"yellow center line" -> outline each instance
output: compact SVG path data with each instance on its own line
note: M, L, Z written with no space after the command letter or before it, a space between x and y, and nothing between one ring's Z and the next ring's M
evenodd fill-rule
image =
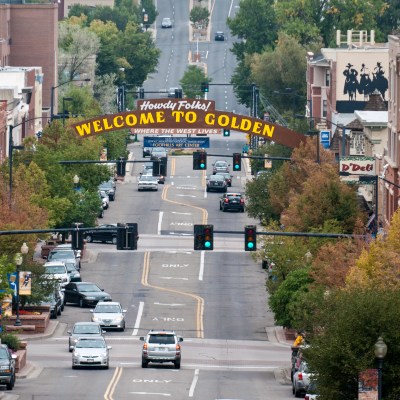
M117 367L111 380L107 387L106 391L104 395L104 399L107 400L113 400L113 395L117 384L122 374L122 369L121 367Z
M144 255L143 267L142 278L141 282L143 286L150 287L156 289L181 295L193 298L197 301L196 316L196 332L198 338L204 338L204 325L203 321L204 313L204 299L201 297L191 293L184 292L182 291L150 284L148 281L150 270L150 252L145 252Z

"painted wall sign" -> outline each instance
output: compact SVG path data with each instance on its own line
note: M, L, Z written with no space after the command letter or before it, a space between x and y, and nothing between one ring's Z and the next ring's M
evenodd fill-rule
M146 137L145 135L143 142L143 147L154 147L177 148L210 148L210 139L208 138L177 137Z
M174 129L186 128L203 129L218 129L227 128L233 131L238 131L248 134L257 136L291 148L297 147L301 142L305 140L305 136L289 129L273 123L259 119L232 113L215 110L215 102L207 100L177 99L159 99L155 100L143 100L138 103L138 110L109 115L103 115L71 125L78 136L83 138L121 129L155 129L159 128Z
M366 157L350 156L340 158L339 163L339 173L345 173L349 175L345 176L341 176L341 180L349 183L354 182L358 182L362 183L362 176L376 176L375 163L375 159L372 157Z

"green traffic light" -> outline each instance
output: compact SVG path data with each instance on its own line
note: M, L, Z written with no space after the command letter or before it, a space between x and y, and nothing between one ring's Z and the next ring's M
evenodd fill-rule
M203 163L201 163L200 166L201 169L204 169L205 168L205 164Z
M205 241L204 245L206 248L210 248L211 244L209 241Z
M252 249L254 247L254 243L251 242L247 244L248 248Z
M239 169L239 165L237 164L235 164L234 167L235 169Z

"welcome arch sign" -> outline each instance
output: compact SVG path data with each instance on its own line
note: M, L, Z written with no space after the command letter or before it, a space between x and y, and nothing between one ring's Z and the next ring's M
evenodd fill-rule
M74 123L72 127L79 138L89 137L120 129L129 129L132 134L220 134L223 128L261 137L267 140L292 148L296 147L305 140L305 136L282 126L263 120L233 113L215 110L215 101L209 100L179 99L154 99L150 100L140 100L137 104L137 110L103 115L86 120Z

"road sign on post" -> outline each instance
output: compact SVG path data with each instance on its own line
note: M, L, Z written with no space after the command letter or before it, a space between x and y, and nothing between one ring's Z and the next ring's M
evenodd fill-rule
M213 225L194 225L194 250L213 250Z

